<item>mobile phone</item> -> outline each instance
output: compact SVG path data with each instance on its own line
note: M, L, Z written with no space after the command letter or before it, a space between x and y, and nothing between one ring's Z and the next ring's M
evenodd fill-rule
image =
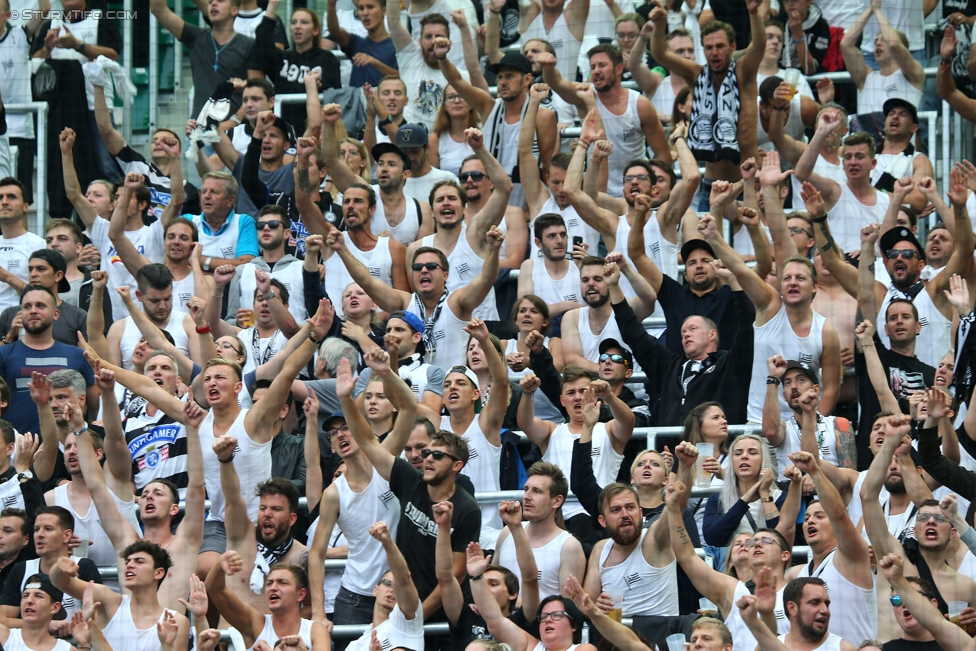
M582 246L583 242L583 238L580 236L574 236L572 241L573 243L573 247Z

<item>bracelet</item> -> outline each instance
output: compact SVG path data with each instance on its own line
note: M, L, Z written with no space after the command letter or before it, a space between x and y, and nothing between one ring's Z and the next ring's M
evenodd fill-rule
M805 37L801 37L799 38L794 38L793 40L794 44L806 43L805 42Z
M522 395L526 397L534 398L534 396L537 390L532 390L534 391L524 391Z
M236 455L236 451L227 459L226 460L218 458L218 461L222 464L228 464L232 463Z
M766 381L767 385L780 385L781 383L781 379L773 376L767 376L767 380Z
M875 344L873 342L871 343L862 343L860 344L862 349L865 348L870 347L874 347Z
M214 294L212 291L210 294L211 297L218 298L218 299L223 298L223 293L219 294Z
M593 143L584 140L581 138L577 141L579 145L583 145L587 150L592 144Z
M817 217L812 217L811 220L814 223L818 224L827 221L828 215L829 214L825 213L821 216Z
M778 111L785 111L789 109L791 105L787 104L783 106L782 107L772 106L773 110Z
M308 338L313 344L317 345L321 343L321 339L317 339L316 340L314 331L310 330L308 334Z
M242 120L238 115L235 114L231 115L229 119L233 121L238 124L242 124Z
M195 329L197 334L206 334L211 332L211 326L208 324L202 327L196 327Z
M474 575L470 577L469 577L471 581L475 581L483 579L483 574L478 574L480 575Z

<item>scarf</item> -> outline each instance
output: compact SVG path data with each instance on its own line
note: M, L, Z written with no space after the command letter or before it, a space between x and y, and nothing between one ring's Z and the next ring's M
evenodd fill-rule
M270 572L271 566L277 563L289 552L292 547L295 539L289 535L288 539L279 546L270 548L265 545L259 540L257 542L257 553L255 557L254 567L251 574L249 582L250 589L256 594L260 594L264 591L265 579Z
M715 162L727 159L737 164L740 162L740 153L737 141L737 130L740 106L740 98L736 72L736 64L734 60L730 65L717 97L711 73L707 65L703 67L696 82L694 90L691 123L688 135L688 144L697 159L702 162Z
M436 351L436 339L433 331L435 323L437 322L448 297L449 292L445 289L438 302L434 310L433 316L428 319L426 316L427 312L427 308L417 293L414 294L415 305L421 318L424 322L425 326L423 334L423 341L428 355L433 355Z
M495 105L489 116L485 131L485 144L487 148L496 159L501 159L501 141L502 133L505 123L505 101L499 98L495 101ZM520 183L520 172L518 160L510 173L510 177L513 183ZM540 154L537 133L533 138L532 152L536 157ZM524 122L529 103L527 96L521 110L520 122Z
M912 164L914 159L915 149L910 142L905 149L893 159L875 183L875 188L889 193L893 191L896 179L912 175Z

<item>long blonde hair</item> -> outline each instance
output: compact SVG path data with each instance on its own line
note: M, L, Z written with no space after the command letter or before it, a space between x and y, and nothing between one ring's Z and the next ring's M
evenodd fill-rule
M730 445L730 450L725 462L726 477L720 495L720 500L723 513L728 512L732 507L742 496L738 487L738 478L735 474L733 467L734 451L736 446L742 441L751 439L759 444L761 452L761 467L760 472L764 469L773 469L770 447L764 439L755 434L742 434ZM761 512L756 524L761 528L766 527L765 518Z
M359 171L358 175L363 179L366 184L370 184L371 180L372 161L369 154L368 150L363 142L350 137L345 137L340 139L340 143L348 143L354 145L365 162L365 166Z
M435 119L433 132L439 136L451 129L451 119L447 111L448 102L445 100L438 111ZM465 128L476 128L480 126L481 120L477 111L474 107L469 105L468 122ZM447 89L445 89L445 98L447 93ZM453 88L451 85L446 88Z

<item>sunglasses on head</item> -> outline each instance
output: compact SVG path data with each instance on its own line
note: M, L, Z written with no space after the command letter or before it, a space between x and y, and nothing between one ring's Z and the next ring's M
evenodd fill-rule
M885 253L887 259L892 260L896 259L900 256L906 260L912 260L918 256L918 251L914 249L888 249Z
M257 222L256 225L258 231L267 229L265 228L269 228L272 230L276 230L281 227L282 227L283 223L281 220L269 220L271 221Z
M425 269L429 272L433 272L435 269L444 269L440 264L432 262L427 263L414 263L410 266L414 272L418 272Z
M448 457L455 461L460 461L457 457L449 453L440 450L424 449L421 454L424 459L432 456L435 461L441 461L444 457Z
M466 183L469 179L477 182L482 181L486 176L485 172L477 171L471 171L467 172L464 172L458 175L459 182Z
M599 357L599 362L602 363L609 359L611 361L618 364L629 365L627 360L625 359L623 355L619 354L602 353Z

